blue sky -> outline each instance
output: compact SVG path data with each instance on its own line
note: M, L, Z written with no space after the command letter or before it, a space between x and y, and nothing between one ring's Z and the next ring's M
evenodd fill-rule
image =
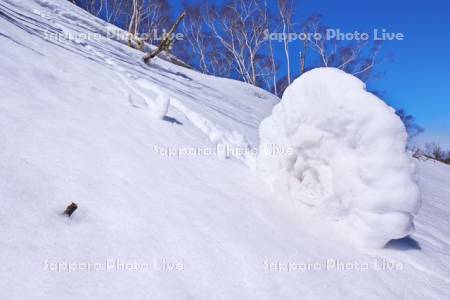
M374 86L386 92L386 100L397 108L402 107L415 116L419 124L426 128L426 132L419 137L417 142L425 142L429 140L438 140L450 150L450 94L446 88L450 88L450 2L442 0L428 1L389 1L385 0L371 1L364 1L348 0L344 1L322 0L306 0L300 2L300 15L307 15L315 11L322 13L329 26L350 31L358 30L372 32L374 28L383 29L393 32L402 32L406 36L403 41L386 41L383 50L385 54L391 53L394 57L393 62L387 63L379 67L386 72L386 77Z
M390 32L402 32L406 38L402 41L386 41L383 46L384 55L392 54L394 58L393 62L388 62L378 67L380 71L386 71L385 78L374 84L374 88L387 92L384 100L397 108L405 108L407 112L415 116L418 123L427 130L415 141L420 144L429 141L437 141L450 150L450 99L448 89L450 85L450 2L445 0L413 1L399 1L387 0L369 1L347 0L343 1L329 0L298 0L296 19L301 20L313 13L322 13L326 25L332 28L338 28L345 32L357 31L372 33L375 28L380 30L385 29ZM179 10L178 4L173 3L174 9ZM276 0L271 0L271 5L276 6Z

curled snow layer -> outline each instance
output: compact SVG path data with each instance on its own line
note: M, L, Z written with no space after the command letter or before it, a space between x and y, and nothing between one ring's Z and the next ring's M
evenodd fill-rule
M389 240L404 237L413 230L413 217L420 205L420 194L414 178L415 167L406 154L405 147L407 137L404 126L392 109L374 95L366 91L364 83L355 77L337 69L329 68L319 68L306 73L292 83L286 90L280 103L275 106L271 115L262 122L259 129L261 141L257 167L278 195L284 195L317 208L321 214L339 221L339 226L345 229L344 234L363 246L370 247L383 247Z

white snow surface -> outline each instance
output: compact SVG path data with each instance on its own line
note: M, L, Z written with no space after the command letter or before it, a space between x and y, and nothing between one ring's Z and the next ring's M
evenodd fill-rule
M230 149L247 149L258 145L258 126L279 100L260 89L235 81L207 76L157 58L146 66L142 61L142 53L115 39L104 38L109 32L121 30L92 16L64 0L0 0L0 299L362 299L449 299L450 247L450 167L430 161L418 162L418 173L423 205L415 220L416 231L406 238L389 243L384 249L358 249L347 242L344 231L337 235L332 221L321 218L297 201L276 197L265 183L247 167L248 155L207 155L201 150L224 146ZM69 219L61 213L72 200L80 206ZM86 40L86 34L97 36Z
M340 229L357 244L366 247L383 247L392 239L402 238L413 232L413 215L417 213L420 203L420 194L415 178L415 164L405 151L407 136L406 131L400 119L391 108L375 96L365 90L365 84L357 78L340 70L332 68L318 68L306 73L292 83L286 90L280 103L275 106L271 115L262 122L259 129L261 138L260 152L258 159L258 171L262 173L277 195L291 198L317 208L321 215L339 221ZM279 153L272 152L274 145L286 151Z

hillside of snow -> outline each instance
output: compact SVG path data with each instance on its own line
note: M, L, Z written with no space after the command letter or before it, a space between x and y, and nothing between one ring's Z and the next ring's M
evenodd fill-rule
M259 146L258 128L261 121L268 116L279 99L260 89L236 81L208 76L158 58L145 66L141 52L131 49L110 33L120 33L119 29L92 16L65 0L0 0L0 299L378 299L449 299L450 292L450 167L433 161L416 161L423 206L414 221L416 231L408 237L391 242L383 249L363 250L352 246L346 239L347 232L336 230L331 221L318 218L315 212L301 202L275 197L270 188L251 168L252 160L244 151ZM78 203L78 208L70 218L61 213L70 202Z

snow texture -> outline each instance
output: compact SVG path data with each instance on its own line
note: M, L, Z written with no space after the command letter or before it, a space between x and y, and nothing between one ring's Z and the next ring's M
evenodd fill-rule
M261 139L260 154L258 158L258 168L277 194L286 195L316 208L323 215L339 220L347 235L363 247L383 247L389 240L405 237L413 231L413 215L417 213L420 203L419 191L415 178L415 166L405 153L406 133L403 125L392 109L374 95L366 91L364 83L355 77L333 68L318 68L304 74L287 88L280 103L274 107L272 114L263 121L259 129ZM280 154L266 151L274 146L287 150Z
M169 156L171 149L214 149L218 146L240 149L259 146L258 126L280 99L260 89L237 81L205 75L158 58L144 65L141 52L127 46L127 41L106 37L110 31L123 36L122 30L95 17L64 0L0 0L0 299L269 299L448 299L450 280L450 201L450 167L430 161L419 162L420 187L423 193L423 206L415 219L416 231L408 237L390 242L384 249L358 249L345 240L346 230L333 232L333 226L296 201L276 201L268 186L248 168L247 162L254 157L229 154ZM78 208L70 218L61 214L70 202L78 203ZM369 267L362 270L342 268L342 262L350 265L365 264ZM309 264L319 264L320 269L306 269ZM133 268L124 269L124 262Z

